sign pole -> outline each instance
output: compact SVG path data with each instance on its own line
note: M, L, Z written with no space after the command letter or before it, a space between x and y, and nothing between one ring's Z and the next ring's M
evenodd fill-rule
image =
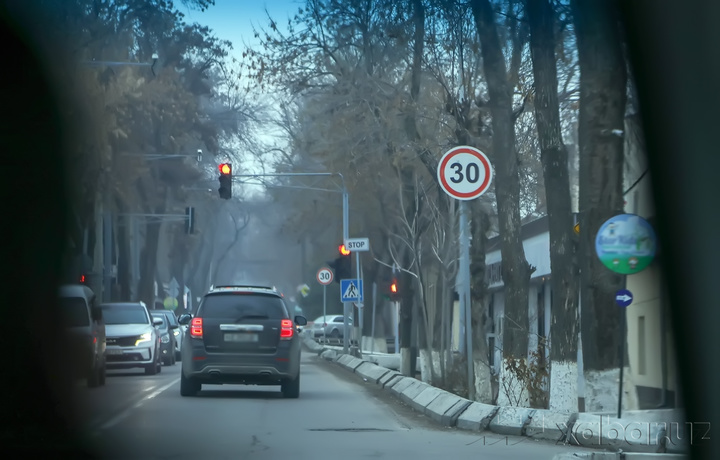
M459 205L460 209L460 245L460 277L462 281L462 285L460 293L461 301L464 306L465 338L466 341L465 346L467 362L467 371L468 399L472 401L475 395L474 380L474 367L472 337L470 283L470 263L469 246L470 246L468 214L468 206L466 201L461 201Z
M343 314L344 312L343 319L344 323L343 328L344 331L343 336L343 353L347 355L349 351L348 342L349 327L348 320L348 302L343 302Z
M317 280L323 287L323 342L327 344L326 327L326 318L327 314L326 307L326 295L327 285L331 283L334 279L334 275L332 271L327 268L321 268L317 274Z
M620 335L619 360L619 383L618 406L618 419L621 418L622 411L623 389L625 344L626 338L626 308L620 307L620 312L619 331ZM623 289L627 289L627 275L623 275Z
M358 345L360 354L362 354L363 349L363 345L364 321L364 297L360 291L359 295L361 300L358 304L358 316L359 328L356 330L359 330L359 334ZM357 258L357 268L358 272L357 277L358 280L362 280L360 264L360 257L358 253Z
M633 302L633 295L627 288L627 275L639 273L649 266L655 256L656 250L656 236L653 228L645 219L635 214L619 214L608 219L601 226L595 238L595 252L601 263L612 272L622 275L623 288L616 293L615 301L620 308L619 329L619 374L618 419L622 414L623 384L624 377L626 330L626 308Z
M444 154L438 165L437 173L439 186L451 197L460 201L459 208L460 213L459 220L459 268L456 278L456 287L460 302L460 320L461 324L459 348L467 360L467 373L468 399L475 400L473 351L471 294L470 255L469 209L466 201L476 199L487 191L492 181L493 169L487 156L478 149L468 146L458 146L451 149Z
M326 294L327 286L323 284L323 322L325 325L326 321L326 315L327 317L326 308ZM327 343L326 331L326 327L324 324L323 326L323 343Z
M373 301L372 312L371 335L371 353L374 352L375 336L375 322L376 306L376 302L377 284L373 281Z

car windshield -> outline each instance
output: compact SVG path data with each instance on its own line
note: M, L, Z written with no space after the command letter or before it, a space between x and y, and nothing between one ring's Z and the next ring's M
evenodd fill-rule
M63 297L59 299L65 328L66 327L82 327L89 326L89 319L87 307L84 299L79 297Z
M274 296L251 294L236 294L211 295L206 297L200 307L199 311L201 316L206 317L230 317L238 319L282 319L288 317L282 300Z
M179 324L178 323L177 318L174 313L170 312L166 312L168 313L162 313L162 314L168 322L169 324L174 326Z
M106 325L129 324L149 324L149 319L143 307L139 306L120 306L102 305L104 321Z

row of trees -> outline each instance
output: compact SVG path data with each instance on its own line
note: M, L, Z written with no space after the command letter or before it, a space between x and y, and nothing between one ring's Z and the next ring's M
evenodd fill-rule
M551 392L550 408L577 411L576 391L578 332L582 329L584 362L588 377L615 366L619 327L610 302L621 281L602 267L592 253L593 234L605 219L623 211L623 133L627 105L628 75L615 3L598 0L473 0L466 2L443 0L308 0L282 29L272 17L267 28L256 31L263 45L246 53L246 64L258 85L281 90L286 98L280 123L290 147L277 164L278 171L320 170L343 173L351 196L351 234L371 237L372 252L361 257L367 282L385 279L393 262L402 268L401 349L409 357L414 327L418 327L418 345L431 365L424 373L437 384L452 387L451 375L458 362L450 360L450 329L457 256L457 205L438 188L436 173L438 159L451 146L464 144L478 147L489 155L496 173L494 190L472 203L472 324L478 400L491 400L491 378L485 339L487 294L484 257L488 235L500 234L505 302L505 324L502 350L505 370L528 359L528 296L533 267L526 261L521 236L521 224L540 215L549 215L553 300L550 338L551 384L563 387L563 392ZM296 212L287 217L299 235L312 235L318 265L331 256L339 231L340 202L309 193L303 198L277 191L277 203L293 202ZM573 211L579 211L580 237L573 234ZM583 302L582 322L577 307L581 289ZM404 359L404 372L409 373L411 359ZM370 334L369 314L363 332ZM514 378L501 373L501 381ZM318 212L317 201L326 202Z
M165 0L81 0L55 1L36 0L17 3L12 9L37 39L37 46L46 52L48 66L68 99L63 115L67 125L77 128L68 137L70 157L66 158L72 212L68 258L68 282L91 270L97 275L90 278L94 289L101 290L103 266L117 265L112 292L104 298L142 300L152 306L155 299L154 284L169 281L164 273L176 278L181 286L190 285L194 292L204 292L219 269L227 266L227 252L233 249L250 216L235 203L221 203L214 192L216 185L216 158L241 165L239 151L249 152L258 147L252 135L263 109L240 85L238 66L230 57L231 44L216 37L208 27L187 22L179 8ZM199 233L186 235L184 222L151 215L183 215L187 205L195 206ZM103 225L112 222L111 260L104 260ZM183 6L197 11L213 6L213 0L183 0ZM198 148L205 153L202 163L195 160ZM139 262L134 260L133 247L140 246ZM181 288L177 299L181 304L184 292Z

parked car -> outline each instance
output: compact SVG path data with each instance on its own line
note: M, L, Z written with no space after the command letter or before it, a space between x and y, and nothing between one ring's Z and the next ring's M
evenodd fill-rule
M153 375L161 371L160 335L156 326L162 325L162 318L153 319L146 306L143 302L118 302L101 304L106 326L107 340L107 347L106 351L108 368L144 368L146 374Z
M165 316L171 326L172 334L174 337L174 352L176 361L181 359L180 353L181 351L182 342L186 328L179 325L178 319L173 311L167 310L156 310L152 311L153 315L157 313Z
M289 311L280 294L274 288L243 286L215 287L204 296L194 317L188 314L182 315L179 319L180 324L190 324L189 334L185 336L182 348L182 364L180 390L181 396L194 396L205 384L280 385L284 398L298 398L300 388L300 373L301 341L296 330L296 325L307 325L307 320L300 315L291 320Z
M318 318L313 322L312 331L312 338L319 338L324 337L337 339L343 337L344 333L344 324L343 315L326 315ZM348 317L348 322L351 328L353 324L352 317Z
M65 285L60 287L59 294L60 306L65 330L68 335L73 361L76 365L75 374L85 379L88 387L97 387L105 384L106 376L106 329L103 319L102 311L97 304L98 302L95 294L90 288L84 285Z
M157 326L160 336L161 345L160 346L161 359L164 365L174 365L176 361L175 354L176 347L175 344L176 338L173 333L177 326L173 326L171 325L167 316L161 312L157 311L152 311L151 314L154 319L160 319L163 323Z

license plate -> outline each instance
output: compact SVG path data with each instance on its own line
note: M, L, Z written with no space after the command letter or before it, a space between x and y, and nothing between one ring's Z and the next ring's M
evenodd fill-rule
M123 350L119 349L106 349L106 354L111 355L121 355L123 354Z
M244 343L251 342L258 342L258 334L242 333L227 333L223 335L226 342L240 342Z

